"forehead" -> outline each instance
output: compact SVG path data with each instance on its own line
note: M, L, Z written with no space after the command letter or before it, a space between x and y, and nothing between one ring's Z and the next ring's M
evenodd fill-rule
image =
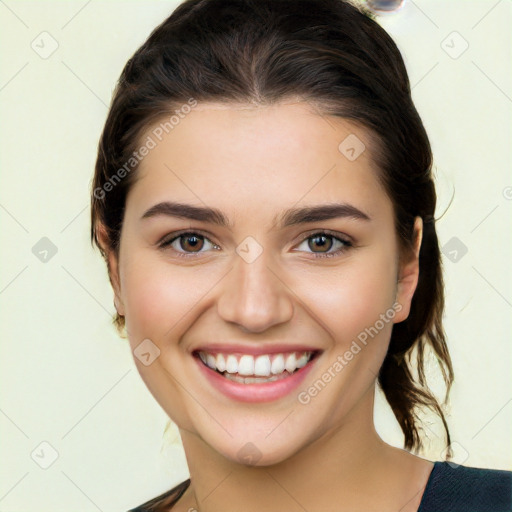
M200 104L174 124L164 124L168 117L148 128L141 138L141 143L151 140L151 149L142 160L137 171L138 178L129 194L127 204L136 205L138 209L147 208L160 201L177 200L196 204L205 203L237 216L242 211L262 219L264 212L274 215L283 208L299 203L340 202L355 202L369 211L384 207L390 209L389 200L378 178L378 171L372 159L373 140L365 129L347 120L332 116L323 116L306 102L290 102L272 106L258 107L244 105Z

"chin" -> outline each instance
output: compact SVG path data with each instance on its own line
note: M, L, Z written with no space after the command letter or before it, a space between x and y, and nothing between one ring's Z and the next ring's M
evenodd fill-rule
M283 462L292 457L296 454L307 444L307 440L297 437L273 435L268 436L268 432L262 434L261 432L252 434L246 430L240 430L240 435L233 433L233 437L225 436L222 439L214 438L208 435L202 437L203 441L219 454L232 462L249 467L262 467L275 465Z

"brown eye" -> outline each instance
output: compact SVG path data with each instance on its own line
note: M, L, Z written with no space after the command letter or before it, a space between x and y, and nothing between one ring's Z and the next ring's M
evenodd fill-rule
M315 248L319 248L321 252L328 252L333 245L332 236L323 234L318 234L308 239L308 246L313 252Z
M177 256L183 257L199 255L206 252L210 249L218 250L221 249L217 245L210 241L207 237L195 232L184 232L165 239L159 243L159 248L165 250L171 249Z
M190 234L181 235L178 239L180 240L179 244L181 249L182 249L186 252L197 252L201 250L204 245L204 238L200 235Z
M302 250L311 254L316 258L323 258L340 256L349 250L354 247L352 242L343 235L337 236L326 231L315 233L304 239L299 246L307 245L307 248L303 248Z

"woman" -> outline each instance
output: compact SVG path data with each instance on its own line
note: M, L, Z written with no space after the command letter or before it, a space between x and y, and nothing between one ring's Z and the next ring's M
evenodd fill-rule
M435 410L444 424L449 452L450 437L441 406L425 385L423 352L431 349L438 358L448 389L454 377L441 321L444 303L440 256L434 221L436 196L431 174L432 156L428 138L411 98L405 65L393 41L365 10L340 0L187 0L156 29L123 69L101 138L92 195L92 236L105 258L115 295L117 327L126 329L137 368L152 394L179 429L192 478L136 509L210 512L295 510L320 511L510 511L510 472L469 468L414 456L422 442L416 413L421 406ZM374 392L379 383L404 433L404 451L381 441L373 425Z

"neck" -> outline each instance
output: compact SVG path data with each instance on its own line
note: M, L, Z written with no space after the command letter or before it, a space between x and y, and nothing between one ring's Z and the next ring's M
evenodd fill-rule
M191 485L181 501L201 512L227 512L243 510L249 512L265 510L352 510L377 509L382 500L390 497L389 485L396 484L396 501L400 505L403 492L404 470L411 470L412 455L391 447L382 441L375 430L373 422L373 408L374 388L372 387L339 428L326 432L285 460L269 466L247 466L222 456L195 434L187 431L180 431L190 471Z

